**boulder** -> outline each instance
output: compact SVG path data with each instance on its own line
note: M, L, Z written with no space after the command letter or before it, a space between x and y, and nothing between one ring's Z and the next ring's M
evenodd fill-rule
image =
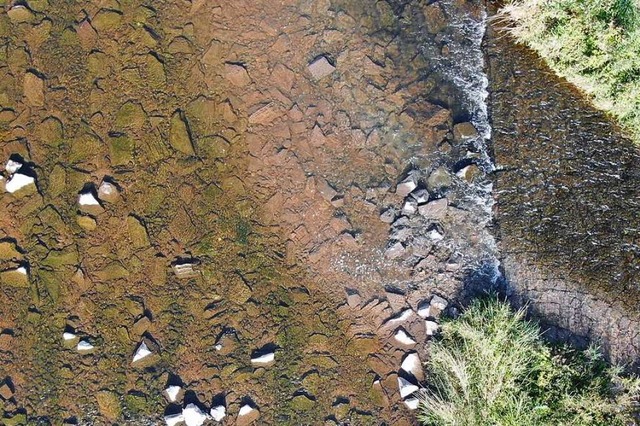
M80 340L78 343L76 348L78 352L82 353L83 354L87 354L93 352L95 348L91 343L86 340Z
M415 173L410 173L405 179L396 186L396 194L402 197L405 197L415 190L418 186L418 182L417 177Z
M394 209L393 208L389 208L387 209L381 213L380 218L382 222L390 224L393 223L396 217L396 213Z
M425 320L426 332L427 336L432 336L438 332L439 326L437 322L429 320L427 320L426 322Z
M410 410L415 410L419 407L419 403L420 403L419 399L415 397L409 397L411 398L406 398L404 401L405 406Z
M21 4L16 4L8 10L7 15L12 22L17 23L28 22L32 21L35 17L34 13L27 7Z
M400 242L396 242L389 246L386 251L385 254L386 258L391 260L396 259L404 255L406 250L405 249L404 245Z
M20 287L24 288L29 287L29 275L26 266L20 266L18 267L0 272L0 284L12 287Z
M481 177L482 172L476 164L472 164L462 168L457 173L456 171L456 176L463 180L467 182L472 182L476 180L480 175Z
M444 311L448 305L448 301L440 296L436 295L434 295L431 300L430 302L430 306L440 312Z
M39 107L44 106L45 101L44 86L44 81L41 77L37 75L32 72L27 72L24 77L23 84L24 95L27 103L32 106Z
M211 418L215 421L219 422L223 420L226 416L226 407L223 405L217 405L219 406L212 407L210 411Z
M325 56L320 56L309 64L308 69L314 80L319 80L329 75L334 72L336 68L331 64Z
M478 136L478 132L472 123L468 122L458 123L458 124L454 125L453 130L453 134L455 142L460 142L475 138Z
M419 205L426 203L429 201L429 192L425 189L419 189L415 191L414 191L410 194L411 196L417 203Z
M401 364L401 370L405 371L405 372L410 374L420 381L424 380L424 372L423 368L422 363L417 353L413 352L407 354Z
M237 87L243 87L248 85L252 81L244 65L237 63L225 63L224 68L224 75L227 80L232 84Z
M132 360L132 364L140 361L146 358L152 354L152 352L144 341L142 341L139 345L135 352Z
M105 181L103 181L98 189L98 198L103 201L110 203L114 203L118 201L120 197L119 191L117 187L112 183Z
M194 270L194 264L189 262L177 262L172 267L177 278L181 279L185 279L194 277L199 274Z
M18 249L15 243L8 241L0 241L0 260L18 260L22 259L22 255Z
M448 208L448 202L446 198L442 198L437 200L432 201L420 206L418 209L420 215L428 219L438 220L442 220L446 216Z
M5 183L5 191L14 194L18 193L23 194L31 193L37 191L36 185L35 178L19 172L17 172Z
M431 192L441 192L450 187L452 183L452 179L451 175L448 170L444 167L440 167L432 171L427 180L427 189Z
M95 215L102 213L104 209L98 200L95 196L93 190L85 190L79 193L78 200L79 209L83 212L88 214Z
M275 361L275 354L272 350L271 352L261 353L261 354L251 358L251 362L253 366L267 366L273 364Z
M410 216L414 214L418 211L418 203L416 200L412 199L407 199L409 200L406 200L403 206L401 211L403 215Z
M97 223L95 219L93 217L84 215L77 215L76 220L77 224L83 229L87 231L92 231L96 229L97 227Z
M245 426L250 424L254 422L259 419L260 413L258 409L250 404L246 403L247 404L242 405L240 409L238 414L238 418L236 424L238 426Z
M199 408L196 404L190 403L184 408L182 413L186 426L202 426L210 417Z
M401 398L403 399L409 396L415 392L419 390L419 387L402 377L398 377L398 386Z
M10 159L6 163L5 167L5 171L10 175L14 174L16 172L21 168L23 164L20 162Z
M169 142L172 147L178 151L186 155L194 155L195 153L189 129L186 120L181 111L176 111L172 116L170 121Z
M178 413L174 414L171 414L165 415L164 419L167 426L176 426L183 422L184 422L184 417L182 413Z
M404 329L400 328L399 328L393 336L395 341L400 344L406 346L412 346L416 344L417 343Z
M182 388L179 386L175 385L171 385L166 388L163 392L164 395L168 402L173 403L177 402L182 393Z

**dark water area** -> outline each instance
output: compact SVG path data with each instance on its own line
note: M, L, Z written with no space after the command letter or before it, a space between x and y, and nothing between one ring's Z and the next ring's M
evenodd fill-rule
M551 71L537 55L494 28L490 28L486 41L490 81L490 107L493 130L493 145L496 167L496 211L503 267L512 286L559 335L583 344L590 340L601 343L615 361L637 362L640 348L638 313L640 305L640 152L607 115L592 107L577 89Z

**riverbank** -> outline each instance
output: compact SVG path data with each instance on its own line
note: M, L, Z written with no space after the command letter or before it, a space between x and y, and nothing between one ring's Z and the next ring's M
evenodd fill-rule
M539 53L556 73L566 78L587 94L598 108L612 114L632 137L636 144L640 143L640 69L640 12L638 4L633 0L542 1L536 0L515 0L506 2L495 20L521 42L529 46Z

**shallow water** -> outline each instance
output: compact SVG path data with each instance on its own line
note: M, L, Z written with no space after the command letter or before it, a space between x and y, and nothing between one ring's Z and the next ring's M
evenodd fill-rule
M480 47L485 16L480 2L377 2L375 8L357 1L211 2L52 2L32 0L27 11L0 14L1 57L0 127L3 156L24 162L36 176L37 193L2 195L1 238L20 250L1 259L3 272L20 264L29 268L28 282L3 281L0 293L0 378L7 376L14 394L0 408L6 417L24 414L35 424L59 424L67 418L82 424L157 424L162 415L180 410L181 404L168 404L161 394L167 383L178 379L186 391L183 403L196 402L207 408L222 395L233 422L247 400L260 409L262 424L413 424L413 416L398 397L398 368L407 351L416 351L426 361L426 324L414 311L434 294L451 298L461 291L468 277L480 268L496 278L496 247L490 234L492 197L487 175L492 169L486 142L490 135L485 98L487 84ZM411 169L420 175L419 189L440 166L449 184L429 191L429 201L447 198L447 212L438 219L398 214L406 199L394 190ZM118 188L119 196L97 208L78 208L78 192L97 188L105 178ZM413 316L403 325L419 342L411 347L399 347L385 321L408 308ZM276 346L275 365L255 369L249 361L256 350ZM95 347L93 353L81 354L61 340L63 331L72 331ZM453 124L470 120L480 133L463 141L453 138ZM323 55L336 70L321 78L314 78L308 65ZM146 341L155 354L139 364L130 364L139 342ZM467 165L478 165L478 172L468 181L454 174ZM180 278L172 266L192 262L195 273ZM388 246L401 242L403 255L390 260ZM379 219L389 208L396 212L393 225Z

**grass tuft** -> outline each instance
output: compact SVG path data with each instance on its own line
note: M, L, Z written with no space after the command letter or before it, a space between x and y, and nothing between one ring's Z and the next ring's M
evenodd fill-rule
M640 392L640 378L623 376L620 369L607 364L597 349L591 347L586 351L579 351L566 347L551 347L542 340L539 326L524 319L524 310L513 312L507 304L493 299L475 301L459 318L443 323L441 338L433 344L430 357L428 388L422 391L418 418L423 426L472 426L507 425L520 426L593 425L612 426L633 424L633 415Z

